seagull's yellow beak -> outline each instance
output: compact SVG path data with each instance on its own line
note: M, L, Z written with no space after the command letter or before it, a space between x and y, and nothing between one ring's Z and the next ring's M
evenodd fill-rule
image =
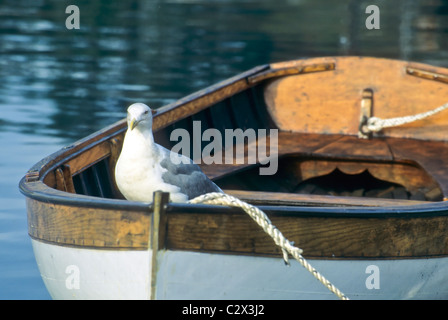
M132 118L130 123L129 127L131 131L138 125L139 121L134 118Z
M148 116L149 110L145 110L143 113L139 112L135 115L128 111L127 120L128 118L128 128L129 128L131 132L140 122L145 121L149 123L150 120L152 124L152 116ZM153 115L157 113L155 110L151 110L152 115Z

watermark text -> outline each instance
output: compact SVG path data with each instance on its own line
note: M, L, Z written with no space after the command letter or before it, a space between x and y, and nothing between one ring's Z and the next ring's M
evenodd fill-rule
M206 129L202 133L200 121L193 121L192 138L186 129L178 128L172 131L170 137L170 141L179 142L171 148L171 161L176 164L184 163L188 163L191 156L191 148L193 152L192 158L196 163L213 164L252 164L260 163L263 166L259 168L259 175L272 175L276 173L278 168L278 129L269 129L269 135L267 135L267 129L259 129L257 130L250 128L243 131L242 129L224 129L224 137L220 130L213 128ZM201 148L203 142L210 142L203 148Z

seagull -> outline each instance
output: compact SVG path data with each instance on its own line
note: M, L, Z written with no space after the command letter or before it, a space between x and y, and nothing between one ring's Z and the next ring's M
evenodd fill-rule
M118 188L125 198L132 201L152 202L154 192L159 190L170 193L170 200L174 202L185 202L200 195L212 192L224 192L202 172L199 166L186 156L175 153L155 143L152 130L153 117L154 111L144 103L134 103L127 108L127 120L128 128L125 135L122 149L115 168L115 177Z

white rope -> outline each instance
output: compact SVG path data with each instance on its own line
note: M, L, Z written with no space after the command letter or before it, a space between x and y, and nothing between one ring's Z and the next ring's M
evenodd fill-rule
M231 206L236 207L240 207L267 233L282 250L285 263L289 265L288 253L292 255L297 261L317 279L333 293L342 300L349 300L347 296L344 294L307 262L302 255L303 250L294 246L292 242L285 238L281 232L273 225L265 213L256 207L224 193L209 193L197 197L189 201L189 203L200 203Z
M414 115L387 119L383 119L376 117L370 117L367 122L364 128L371 132L378 132L385 128L391 127L398 126L427 118L448 108L448 103L445 104L427 112L422 113Z

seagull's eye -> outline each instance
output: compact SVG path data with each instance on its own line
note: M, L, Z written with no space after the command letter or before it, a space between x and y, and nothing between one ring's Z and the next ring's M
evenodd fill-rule
M148 114L148 110L147 109L144 113L144 114Z

